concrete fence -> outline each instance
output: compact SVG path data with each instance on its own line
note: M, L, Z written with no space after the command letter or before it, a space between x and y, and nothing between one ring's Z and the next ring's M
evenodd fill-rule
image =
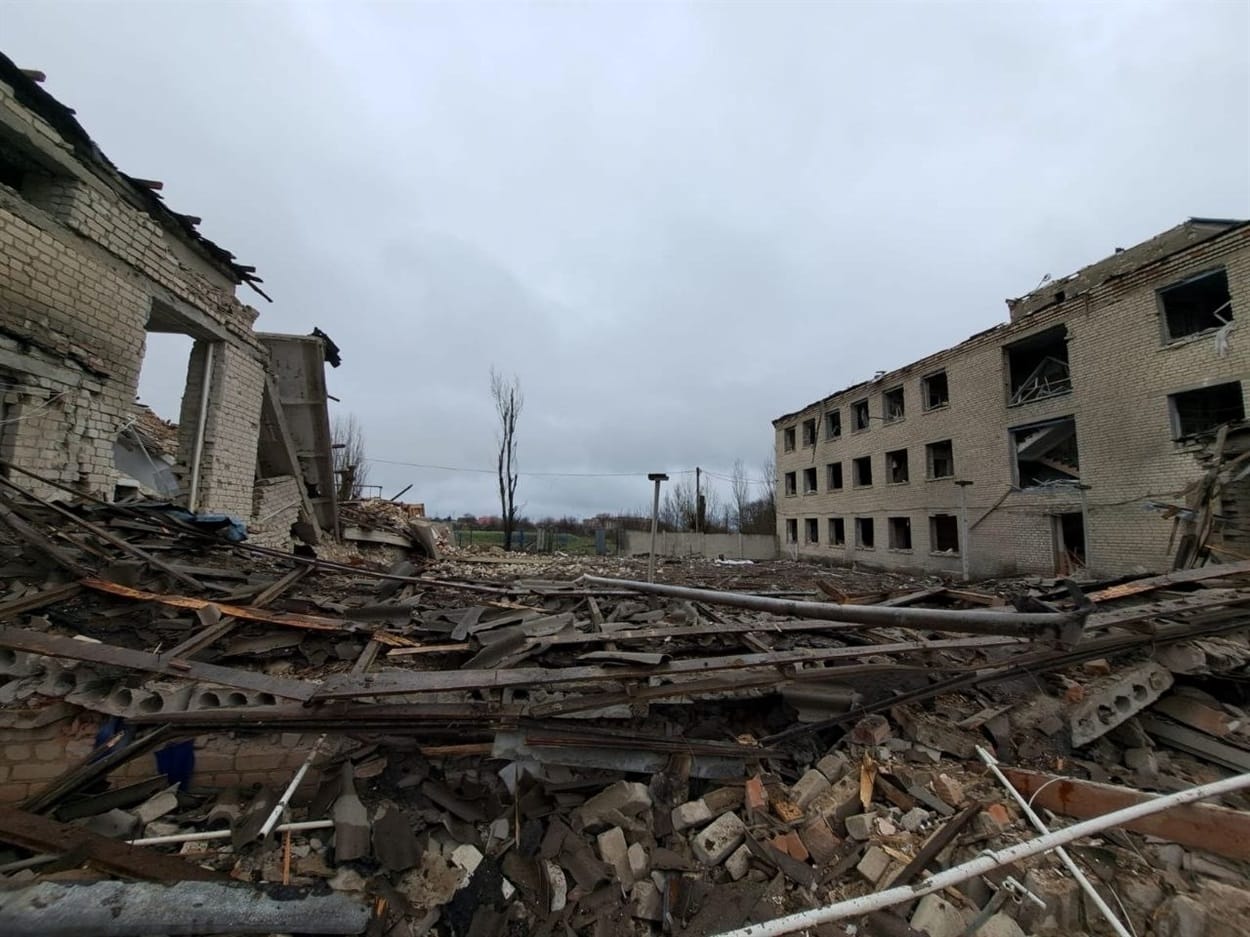
M723 557L727 559L769 560L778 558L777 538L773 535L723 534L684 532L662 532L657 535L656 552L658 556L697 556L711 558ZM629 530L623 552L632 556L648 554L651 548L650 532Z

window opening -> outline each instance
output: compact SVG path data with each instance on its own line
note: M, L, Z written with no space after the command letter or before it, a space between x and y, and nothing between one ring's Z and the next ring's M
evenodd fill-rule
M1072 389L1068 356L1066 326L1060 325L1004 347L1010 383L1009 406L1017 406L1034 401L1070 393Z
M784 476L784 488L786 496L792 496L797 494L797 476L795 472L787 472Z
M796 447L796 431L794 427L788 427L783 430L783 445L785 451L793 451Z
M817 437L817 422L815 418L806 420L802 422L802 441L804 447L808 447L815 446Z
M1225 423L1245 420L1245 414L1241 385L1236 381L1169 395L1169 401L1173 422L1173 431L1177 439L1208 433Z
M872 469L870 456L867 456L854 459L852 463L853 485L857 487L867 487L872 485Z
M787 519L785 523L786 537L787 543L797 543L797 519Z
M804 494L813 494L817 492L817 469L814 467L804 469L803 477L804 483Z
M831 545L838 546L845 545L845 525L844 518L829 518L829 540Z
M883 392L883 421L888 423L903 419L905 415L905 404L904 389L902 386Z
M890 549L908 550L912 549L911 530L911 521L909 517L902 516L888 517L888 533L889 545Z
M869 404L867 399L855 402L851 405L852 423L852 427L853 431L864 431L869 429L870 423Z
M959 528L956 516L949 514L935 514L930 519L930 538L931 550L934 552L958 554L959 550Z
M826 413L826 439L835 439L840 437L842 432L840 410L834 410Z
M818 519L814 518L805 519L805 528L806 542L815 544L819 542L819 526Z
M924 403L924 409L931 410L946 407L949 403L949 387L947 373L943 370L924 377L921 384L922 399Z
M885 454L887 477L887 482L891 484L903 484L909 481L908 449L889 451Z
M872 549L874 546L874 526L872 518L861 518L855 518L856 540L856 546L865 549Z
M841 462L836 462L827 464L827 486L828 490L841 490L843 487L843 467Z
M1074 418L1066 418L1011 430L1011 437L1017 484L1022 488L1034 487L1059 482L1074 482L1080 478L1076 425Z
M1165 333L1168 340L1173 340L1223 327L1233 319L1227 275L1223 268L1205 273L1160 290L1158 294L1163 313Z
M955 473L953 455L953 446L951 440L945 440L926 445L927 478L936 479L953 477Z

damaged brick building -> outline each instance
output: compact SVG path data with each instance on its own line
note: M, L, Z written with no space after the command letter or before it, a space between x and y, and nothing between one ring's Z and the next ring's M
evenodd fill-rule
M334 487L328 472L328 438L321 339L301 336L267 336L253 331L258 312L235 297L236 287L246 283L260 291L254 271L195 230L199 219L171 211L157 194L162 184L124 175L100 152L69 109L40 88L38 74L25 72L0 55L0 460L108 500L127 479L117 464L117 445L144 416L135 398L148 333L177 333L194 339L178 423L176 455L172 469L180 503L196 511L219 512L249 521L255 535L277 546L290 543L290 526L300 520L308 539L335 522ZM316 365L305 372L309 347Z
M1250 300L1250 224L1240 221L1195 218L1008 303L1010 321L973 336L960 344L828 396L774 421L778 487L778 533L786 550L806 557L957 574L965 567L974 576L1066 573L1079 566L1106 575L1169 567L1172 529L1159 510L1197 474L1196 454L1218 426L1244 423L1250 348L1235 329Z

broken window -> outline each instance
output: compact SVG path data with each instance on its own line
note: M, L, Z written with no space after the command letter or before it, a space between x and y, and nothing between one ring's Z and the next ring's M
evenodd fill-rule
M900 386L883 392L883 421L888 423L903 419L905 414L904 388Z
M810 447L815 446L817 437L817 422L815 418L806 420L802 422L802 443L804 447Z
M783 430L783 442L784 450L788 452L793 451L796 447L796 431L794 427L788 427Z
M959 528L956 516L951 514L936 514L930 517L930 550L934 552L958 554L959 550Z
M797 523L797 519L787 519L785 523L786 539L786 543L796 543L798 530Z
M924 409L931 410L946 407L949 403L949 386L946 372L942 370L926 376L921 380L921 391Z
M812 494L817 492L817 469L814 467L804 469L803 475L804 485L804 494Z
M832 546L840 546L845 545L845 523L842 517L829 518L829 541Z
M839 490L843 488L843 470L841 462L837 462L827 464L827 490Z
M907 550L912 549L911 530L911 522L909 517L902 516L888 517L888 540L890 549Z
M851 404L852 426L852 430L856 432L869 429L870 424L869 403L867 399L857 401Z
M953 446L951 440L945 440L926 445L927 477L931 479L952 478L955 473L953 455Z
M1070 393L1072 389L1068 358L1066 326L1060 325L1004 347L1009 379L1009 406L1017 406L1034 401Z
M852 466L853 485L856 487L867 487L872 485L872 469L870 456L853 459Z
M885 455L887 475L887 483L892 484L902 484L909 482L908 453L906 448L887 452Z
M1033 487L1061 482L1077 482L1080 477L1075 419L1069 417L1032 425L1011 430L1011 440L1017 486L1024 488Z
M1172 340L1220 328L1233 319L1227 275L1224 268L1203 273L1163 289L1158 293L1163 315L1166 340Z
M1169 395L1175 438L1179 439L1212 431L1225 423L1245 420L1245 413L1241 385L1236 381Z
M819 543L819 526L818 519L814 518L805 519L805 537L807 543Z
M826 439L835 439L840 437L842 430L841 425L840 410L834 410L826 413Z
M856 546L865 549L872 549L874 546L874 524L872 518L859 517L855 519Z
M784 488L786 496L792 496L797 494L797 476L795 472L787 472L784 476Z

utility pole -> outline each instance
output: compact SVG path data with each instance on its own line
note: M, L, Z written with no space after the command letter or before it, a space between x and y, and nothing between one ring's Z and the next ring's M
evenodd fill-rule
M648 582L654 582L655 561L657 544L658 522L658 512L661 482L669 480L667 474L661 473L650 473L647 478L654 482L653 512L652 516L651 539L648 567Z
M694 510L694 529L696 533L701 532L703 519L701 485L701 468L696 465L696 484Z
M968 522L966 488L974 483L968 480L959 480L955 482L959 486L960 506L960 549L962 580L966 583L970 578L970 532Z

